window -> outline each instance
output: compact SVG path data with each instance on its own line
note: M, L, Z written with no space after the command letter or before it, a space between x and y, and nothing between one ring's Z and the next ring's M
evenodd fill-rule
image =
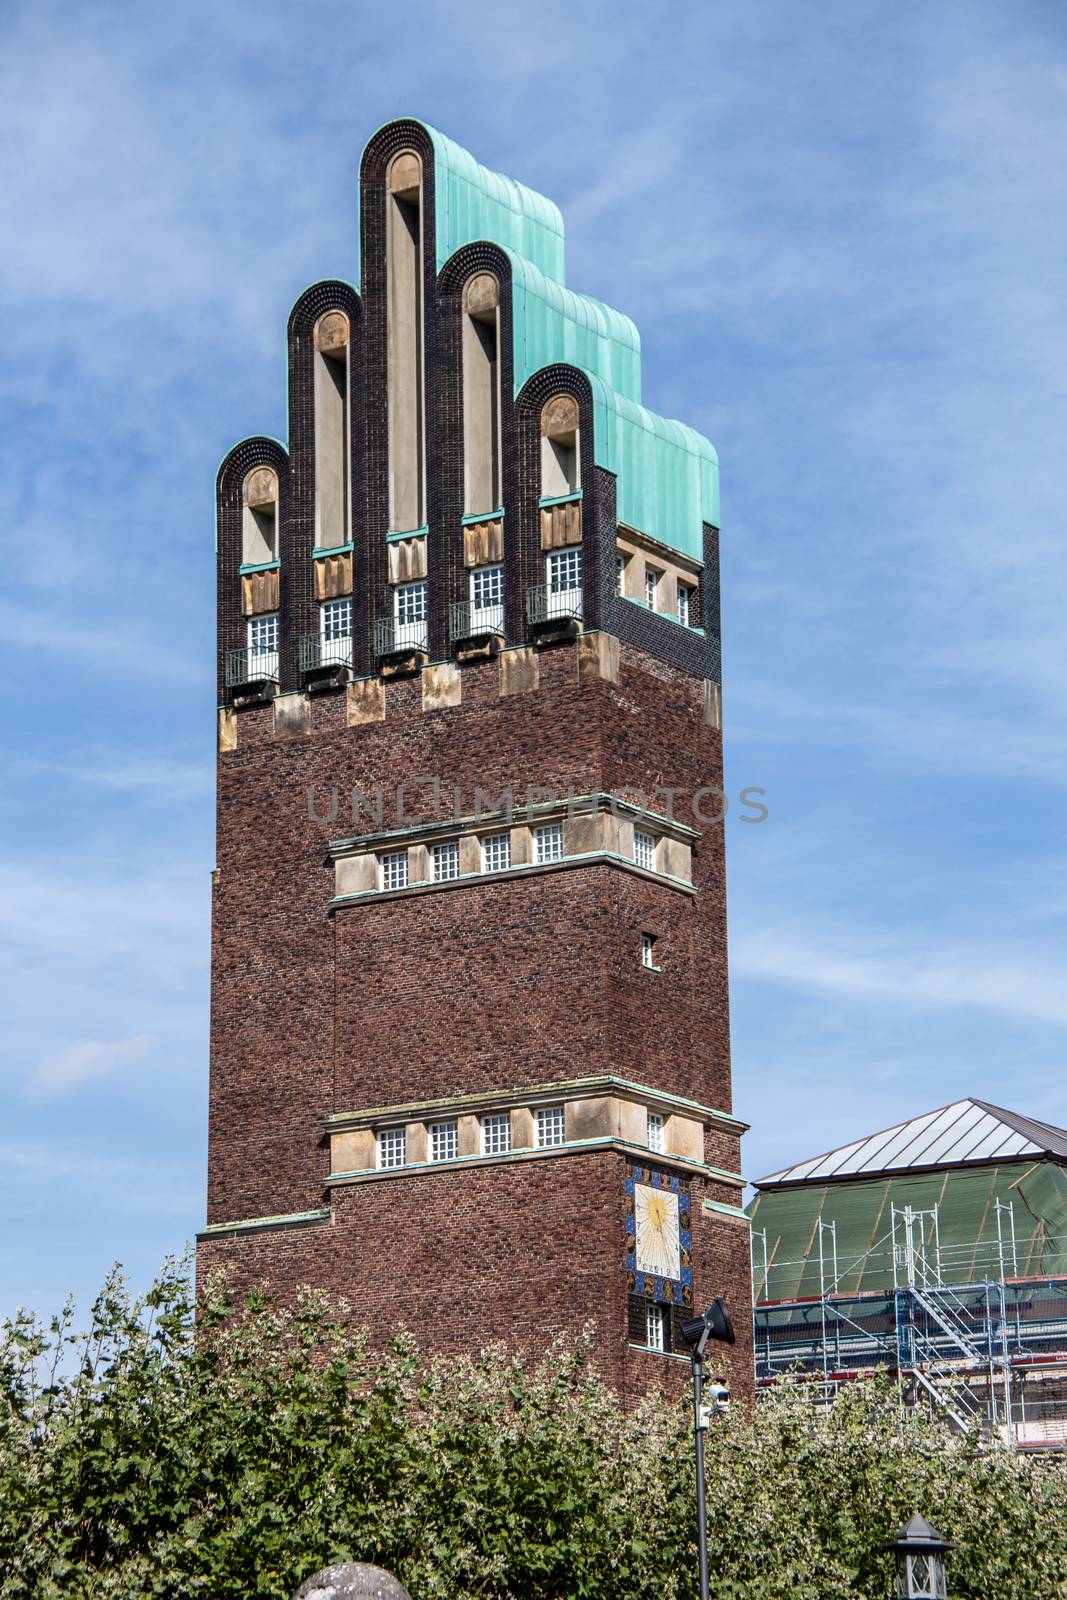
M458 1123L455 1119L429 1124L429 1158L432 1163L456 1159L458 1155Z
M657 599L660 574L653 568L646 565L645 572L645 603L652 610L657 610Z
M314 339L315 542L321 548L334 548L346 542L349 532L348 497L348 348L351 328L344 313L333 311L323 316L316 325Z
M677 614L679 622L687 627L691 626L691 590L690 586L679 581L677 587Z
M431 854L432 881L441 882L448 881L458 878L460 874L459 855L459 841L449 841L433 845Z
M576 492L580 485L579 430L579 408L576 400L571 395L559 395L546 402L541 414L541 497L548 499L557 499Z
M581 546L570 546L549 553L546 559L546 617L582 617L582 598L583 566Z
M400 1127L380 1130L377 1134L377 1153L379 1170L390 1170L406 1166L406 1128Z
M647 1347L651 1350L664 1353L669 1352L669 1324L667 1307L657 1304L649 1304L646 1309L646 1337Z
M419 157L411 151L398 153L389 166L387 177L386 269L387 401L388 455L390 478L390 529L399 533L419 529L424 521L423 251L422 170Z
M382 890L393 890L406 887L408 883L408 854L406 850L384 853L380 859L382 884Z
M616 594L621 597L625 594L626 560L622 555L616 555Z
M426 579L396 586L394 592L395 638L396 647L413 646L424 649L426 642L427 595Z
M499 630L503 629L504 571L503 565L499 564L472 569L470 580L471 631L479 631L491 628Z
M320 644L322 664L340 663L349 664L351 655L352 602L350 597L326 601L320 607Z
M534 828L534 858L537 863L547 863L561 861L564 853L563 844L563 823L552 823Z
M511 1128L510 1113L506 1113L486 1115L481 1118L481 1142L483 1154L488 1155L506 1153L511 1150Z
M508 869L511 864L511 842L509 833L502 833L484 837L481 842L482 854L482 867L484 872L494 872Z
M649 1149L654 1152L664 1153L664 1140L665 1120L662 1114L649 1111L646 1114L646 1142Z
M649 933L642 934L641 953L642 966L651 970L656 968L655 951L655 937Z
M635 861L638 866L648 870L654 870L656 841L653 836L645 832L637 830L634 836L634 853Z
M250 677L274 677L278 676L279 662L278 648L279 640L279 618L276 612L250 617L247 628L248 672Z
M480 273L471 278L465 286L462 338L465 510L469 514L489 513L497 509L500 503L499 397L499 286L493 274Z
M242 564L252 566L263 565L278 559L278 499L279 491L277 475L272 468L262 467L249 472L242 489Z
M564 1143L564 1109L562 1105L535 1108L534 1120L535 1144L537 1148L545 1148L559 1146Z

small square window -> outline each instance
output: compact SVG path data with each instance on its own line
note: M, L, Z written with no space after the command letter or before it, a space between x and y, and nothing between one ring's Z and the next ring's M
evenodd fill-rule
M677 586L677 614L679 622L688 628L691 624L691 589L689 585L679 582Z
M511 1150L511 1122L509 1113L485 1115L481 1119L481 1134L482 1152L486 1155L506 1153Z
M658 1352L665 1353L669 1351L669 1323L667 1307L657 1304L649 1304L646 1309L646 1340L648 1349Z
M564 1109L562 1105L535 1108L535 1144L537 1148L546 1148L564 1144Z
M438 882L448 881L458 878L460 874L458 841L448 841L433 845L431 853L432 880Z
M392 1170L406 1165L406 1129L402 1127L379 1130L377 1137L378 1168L382 1170Z
M382 890L393 890L406 887L408 883L408 851L402 850L383 854L380 859Z
M511 865L511 846L510 833L501 833L484 837L481 842L482 854L482 868L484 872L494 872L508 869Z
M655 936L649 933L643 933L641 941L641 957L642 965L648 969L656 969L656 964Z
M657 602L660 573L655 569L646 565L645 572L645 603L652 610L657 610Z
M634 855L636 864L647 870L653 870L655 863L655 854L656 842L653 836L637 829L634 838Z
M564 852L563 823L552 823L534 828L534 858L537 863L548 863L562 860Z
M664 1138L665 1120L662 1114L649 1111L646 1114L646 1142L649 1150L658 1153L664 1153Z
M451 1160L458 1158L458 1123L455 1119L429 1124L429 1158L432 1163Z

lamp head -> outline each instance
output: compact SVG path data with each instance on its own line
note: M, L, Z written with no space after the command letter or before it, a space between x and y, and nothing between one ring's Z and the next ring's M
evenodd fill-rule
M681 1324L680 1333L684 1342L691 1347L694 1359L702 1358L709 1339L731 1344L735 1343L735 1335L732 1323L721 1296L717 1296L702 1316L688 1319Z

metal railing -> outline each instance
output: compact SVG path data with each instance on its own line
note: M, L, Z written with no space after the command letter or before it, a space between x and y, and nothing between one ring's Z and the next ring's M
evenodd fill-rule
M299 642L299 663L301 672L311 672L334 666L352 667L352 641L350 636L327 640L318 633L302 635Z
M504 603L483 607L475 607L469 600L451 603L449 610L449 640L454 643L467 639L492 634L504 634Z
M230 688L261 681L277 681L279 674L279 654L277 650L266 652L241 648L227 650L225 656L225 686Z
M582 593L580 589L555 589L548 585L537 585L527 589L526 614L529 623L532 627L551 620L582 619Z
M409 649L425 651L427 647L427 621L401 623L394 617L375 618L372 625L372 636L373 652L375 659Z

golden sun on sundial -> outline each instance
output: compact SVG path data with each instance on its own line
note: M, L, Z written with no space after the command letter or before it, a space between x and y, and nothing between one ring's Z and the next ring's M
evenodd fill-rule
M657 1189L641 1184L634 1184L634 1210L636 1241L636 1272L671 1278L680 1277L679 1203L677 1194Z

